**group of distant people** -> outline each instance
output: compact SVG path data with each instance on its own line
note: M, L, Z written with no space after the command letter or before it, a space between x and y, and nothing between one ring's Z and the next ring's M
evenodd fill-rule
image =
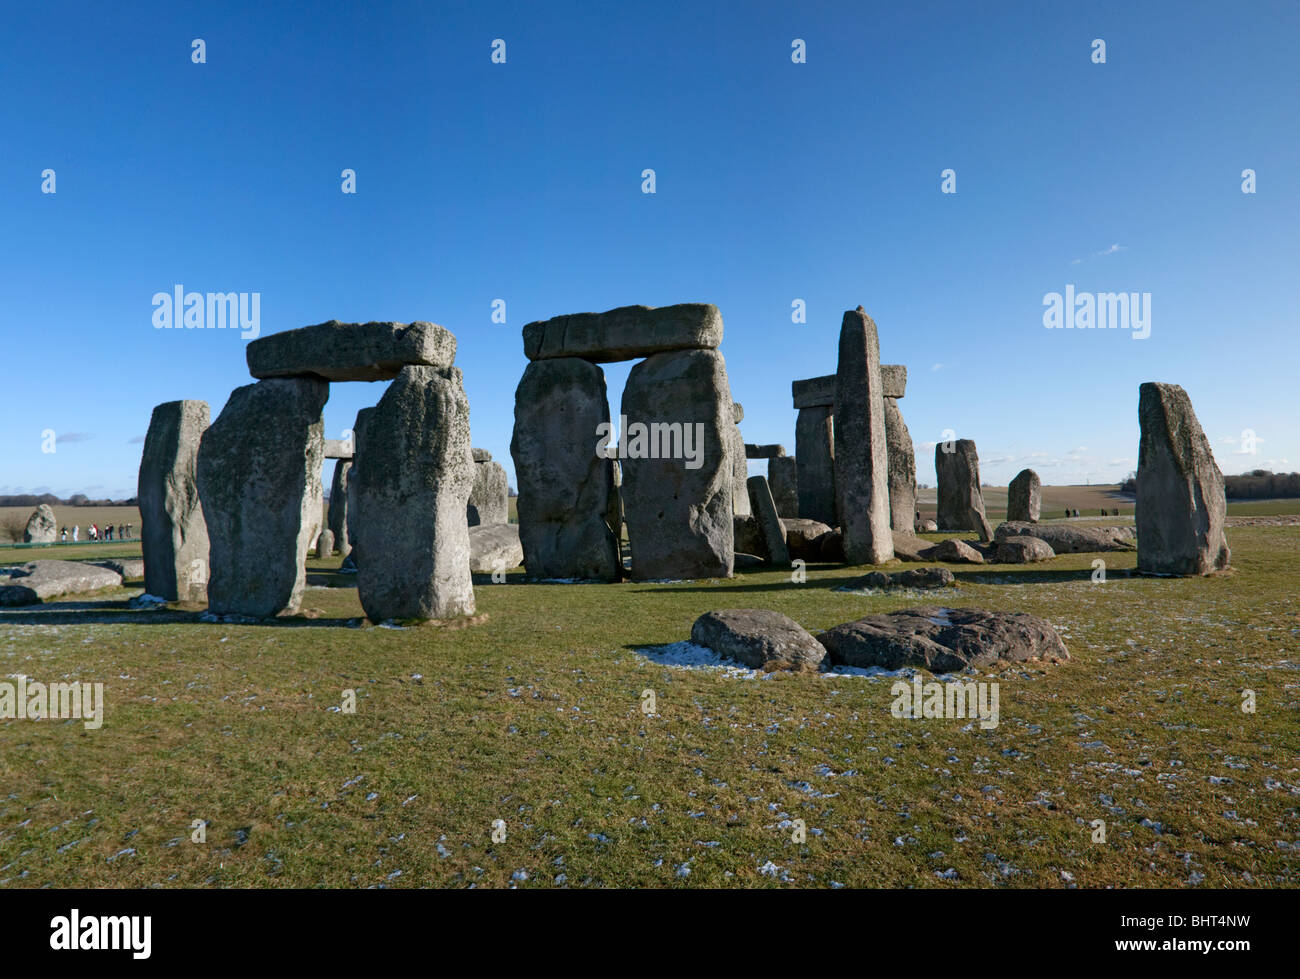
M87 541L108 541L133 539L133 528L131 524L117 525L108 525L102 528L92 522L87 531ZM71 542L78 542L80 535L80 525L74 525L71 534ZM61 542L69 542L69 532L65 525L61 532Z
M1120 512L1118 508L1112 510L1104 508L1100 509L1100 516L1119 516ZM1079 517L1080 513L1078 509L1066 508L1065 513L1065 518Z

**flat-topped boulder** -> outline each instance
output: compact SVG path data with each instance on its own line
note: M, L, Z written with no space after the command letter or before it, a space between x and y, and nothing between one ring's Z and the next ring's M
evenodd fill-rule
M500 523L496 524L482 524L469 527L470 557L470 568L473 573L489 574L500 573L520 566L524 561L524 553L517 524Z
M1130 551L1135 549L1134 530L1129 527L1103 527L1059 525L1009 521L998 525L993 538L998 543L1012 537L1032 537L1046 542L1056 554L1104 551Z
M919 552L925 560L942 561L954 563L984 564L984 555L969 543L953 538L949 538Z
M246 357L250 374L257 379L299 376L312 376L331 381L366 381L391 380L407 365L450 367L454 360L457 346L455 335L432 322L416 321L408 324L391 322L345 323L333 320L325 323L284 331L259 338L247 344Z
M717 349L722 341L723 321L717 306L705 303L685 303L660 307L637 305L621 307L604 312L570 314L528 324L523 328L524 353L532 361L573 356L595 363L637 359L664 352L693 349Z
M708 612L698 618L692 628L691 641L724 657L734 659L752 668L768 671L787 670L813 672L819 671L827 650L798 623L781 613L766 609L729 609Z
M996 544L995 558L998 563L1010 563L1014 564L1033 563L1053 559L1056 555L1052 547L1045 541L1037 537L1023 536L1007 536L999 538Z
M934 673L957 671L970 667L989 667L1000 662L1022 662L1034 660L1061 662L1069 660L1068 650L1056 629L1048 621L1030 614L922 606L868 617L833 627L817 637L827 650L832 664L864 668L877 667L892 671L906 666L923 667Z
M18 606L36 604L67 594L78 594L121 586L122 576L113 570L100 566L78 562L54 560L40 560L14 568L0 569L0 606Z
M762 444L744 443L744 454L747 459L768 459L785 457L786 453L785 446L778 444Z

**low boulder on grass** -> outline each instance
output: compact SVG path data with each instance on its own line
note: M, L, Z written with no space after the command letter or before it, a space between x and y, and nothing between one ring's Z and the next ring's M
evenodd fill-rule
M770 672L781 670L812 672L820 671L827 650L804 628L784 614L769 609L728 609L708 612L698 618L692 628L691 641L705 647L721 656L731 658L752 668Z
M960 563L981 564L985 563L983 555L970 544L954 538L950 538L940 542L922 552L925 560L940 561L951 563Z
M874 571L862 577L855 579L844 586L846 590L876 589L881 590L916 589L927 590L955 586L955 578L952 572L945 568L929 567L893 573Z
M999 539L996 545L996 562L1001 563L1014 564L1033 563L1050 560L1056 557L1055 552L1047 542L1039 538L1026 536L1012 536Z

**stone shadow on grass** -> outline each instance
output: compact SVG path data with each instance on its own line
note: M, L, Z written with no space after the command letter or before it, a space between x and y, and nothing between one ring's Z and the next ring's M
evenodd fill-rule
M0 610L0 636L7 625L92 625L103 624L170 625L191 623L203 626L224 626L240 624L275 627L329 627L344 628L363 620L363 616L340 618L311 617L301 614L246 623L232 622L206 622L200 617L206 609L182 609L178 608L134 609L129 607L129 598L120 600L48 602Z

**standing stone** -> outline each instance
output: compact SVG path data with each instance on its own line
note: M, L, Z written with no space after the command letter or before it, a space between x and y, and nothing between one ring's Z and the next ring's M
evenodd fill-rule
M323 494L320 478L324 446L321 412L330 392L328 383L313 377L267 379L235 389L220 415L202 435L197 458L197 484L210 540L208 599L210 612L262 618L297 612L305 585L305 560L320 524Z
M760 529L770 563L778 567L790 567L790 556L785 528L779 516L766 478L759 474L748 479L747 488L751 501L751 507Z
M768 480L771 493L780 516L793 518L799 516L797 457L791 456L781 456L768 459Z
M633 579L691 579L732 576L733 569L733 462L730 430L735 424L724 358L715 350L690 350L657 354L635 365L629 373L622 398L622 414L627 420L623 466L625 511L632 556Z
M317 539L316 546L316 556L318 560L324 560L333 556L335 541L333 532L327 527L321 531Z
M941 442L936 446L935 465L938 481L938 503L937 522L940 531L961 530L977 530L982 541L992 541L992 530L987 520L981 487L978 460L975 443L968 439L960 439L953 442Z
M146 593L172 601L204 602L207 597L209 542L196 476L199 445L210 419L209 404L200 400L183 400L160 404L153 409L138 475L137 495L142 519L141 535Z
M1226 501L1223 478L1185 390L1179 385L1149 382L1141 384L1139 401L1140 443L1136 487L1137 568L1140 573L1183 576L1208 574L1229 567L1230 553L1225 534Z
M358 565L358 596L368 618L376 623L391 619L438 619L475 613L466 507L474 479L470 439L469 408L459 367L407 366L397 375L367 421L361 465L357 474L358 543L365 560Z
M845 313L841 328L835 391L835 481L846 559L849 564L880 564L893 558L893 545L890 527L887 441L880 371L878 335L875 323L861 308Z
M504 467L499 463L491 460L473 463L474 479L467 507L467 526L489 525L508 523L508 478Z
M733 498L733 515L746 516L751 515L751 504L747 488L748 472L748 457L742 433L738 427L744 416L743 406L737 402L733 402L734 423L729 431L729 451L732 462Z
M913 444L896 399L892 397L884 397L884 408L888 463L888 480L891 528L895 533L914 533L916 514L916 466Z
M1008 489L1007 521L1017 521L1037 523L1041 514L1041 480L1037 473L1030 469L1023 469L1011 482Z
M24 543L54 543L56 539L57 522L53 509L47 504L40 504L30 516L25 528L23 538Z
M349 503L350 491L350 476L353 466L352 460L341 458L336 461L331 484L331 490L327 513L327 525L333 536L335 545L345 558L351 551Z
M799 409L796 425L796 447L798 502L798 516L816 520L832 526L838 526L834 463L835 457L833 412L830 406L812 406Z
M515 422L511 448L518 485L517 510L526 571L531 578L617 581L621 560L616 535L608 522L614 485L613 461L598 454L597 447L610 422L605 379L600 367L575 357L532 361L525 370L515 395Z
M373 415L374 407L359 410L354 422L352 439L354 450L353 465L349 472L346 499L347 510L346 521L347 537L350 550L348 554L350 561L345 567L355 568L360 557L357 545L358 539L356 527L357 502L356 493L356 481L359 470L365 429L369 419Z

